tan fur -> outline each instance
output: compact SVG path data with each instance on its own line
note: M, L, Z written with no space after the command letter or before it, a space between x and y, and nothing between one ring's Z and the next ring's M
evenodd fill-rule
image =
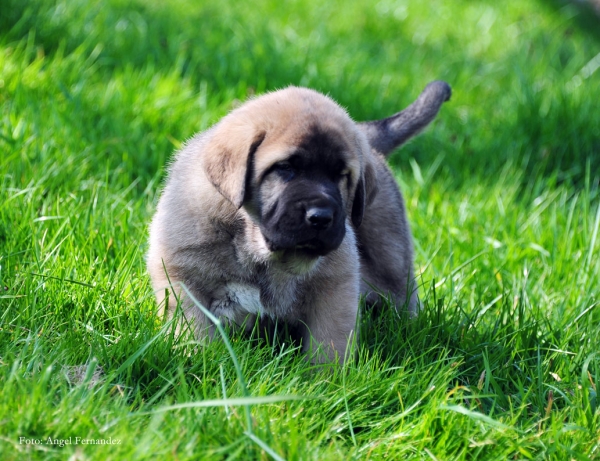
M147 257L148 268L159 304L169 295L168 309L171 313L179 297L186 318L192 322L199 340L211 335L211 323L180 287L182 282L203 306L217 316L238 324L247 323L260 315L304 326L303 347L315 361L345 359L354 333L360 292L374 305L379 298L370 285L393 297L400 307L406 305L411 313L417 311L417 298L412 266L412 241L402 198L382 155L369 146L373 133L383 139L375 126L359 126L330 98L308 89L290 87L251 100L225 117L215 126L191 139L176 156L150 228L150 247ZM273 164L286 160L315 128L339 141L343 147L337 154L346 166L345 177L339 184L339 192L346 210L345 236L339 248L315 259L298 258L285 252L271 251L260 229L259 214L254 203L268 206L271 201L281 198L287 184L263 179Z

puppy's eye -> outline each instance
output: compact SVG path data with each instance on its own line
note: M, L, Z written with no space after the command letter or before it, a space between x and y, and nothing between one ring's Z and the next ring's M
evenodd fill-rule
M296 169L289 163L285 162L281 162L274 165L272 170L277 173L284 181L288 181L292 179L296 174Z
M278 171L289 171L293 170L293 168L289 163L285 162L280 162L282 163L278 163L275 165L275 169Z

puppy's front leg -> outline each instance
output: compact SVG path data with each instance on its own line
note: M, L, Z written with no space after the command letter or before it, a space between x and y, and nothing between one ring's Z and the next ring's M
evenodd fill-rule
M320 272L326 276L314 282L314 296L306 303L305 330L303 336L303 349L307 352L312 362L319 363L340 361L342 363L351 356L357 321L359 290L359 261L352 230L346 242L336 251L336 255L329 260L328 267Z
M350 357L354 340L358 307L358 289L356 295L352 297L347 295L322 297L314 306L314 310L310 314L306 321L306 330L303 336L303 350L308 353L311 362L318 363L334 362L338 361L342 363Z

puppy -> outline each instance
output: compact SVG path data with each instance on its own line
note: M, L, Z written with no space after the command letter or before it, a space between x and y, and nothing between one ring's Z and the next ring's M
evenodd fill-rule
M182 283L201 305L217 317L241 325L252 326L257 316L284 322L300 330L303 347L315 362L345 360L354 333L360 293L369 304L377 304L381 292L392 298L396 305L415 315L419 307L413 268L413 247L403 199L384 157L428 125L435 117L442 103L450 98L450 87L442 81L431 82L411 106L387 119L357 124L331 99L310 89L291 87L263 95L232 111L213 127L191 139L175 156L150 229L150 244L146 262L159 303L172 313L178 300L198 339L211 336L212 324L182 288Z

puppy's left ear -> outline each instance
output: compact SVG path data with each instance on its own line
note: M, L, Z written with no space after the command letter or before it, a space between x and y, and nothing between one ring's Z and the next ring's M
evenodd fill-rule
M257 130L252 124L236 124L237 120L230 121L225 118L215 129L214 133L205 148L203 157L204 169L209 179L219 192L237 208L241 207L246 199L253 172L254 154L266 136L266 132Z
M375 166L370 162L366 162L363 173L357 185L352 207L351 217L353 225L357 228L361 225L366 206L370 205L373 201L378 190Z

